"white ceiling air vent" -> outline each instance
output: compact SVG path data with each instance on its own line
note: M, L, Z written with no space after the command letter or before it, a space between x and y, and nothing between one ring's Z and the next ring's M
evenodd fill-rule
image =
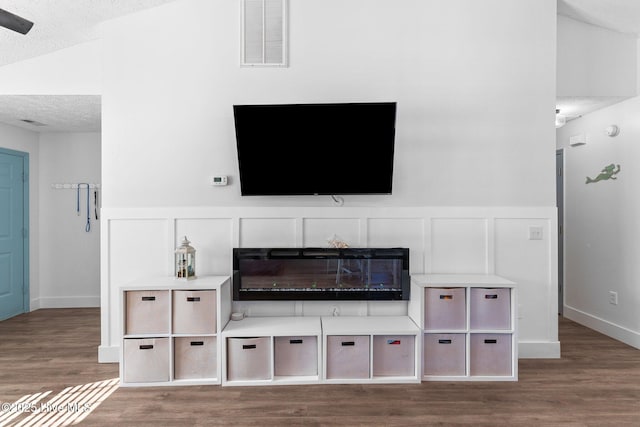
M287 30L287 0L241 0L241 18L242 22L241 29L241 66L278 66L283 67L287 66Z

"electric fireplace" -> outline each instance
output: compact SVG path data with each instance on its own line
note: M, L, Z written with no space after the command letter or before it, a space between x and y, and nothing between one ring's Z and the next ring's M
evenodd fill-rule
M282 300L408 300L410 291L409 264L409 248L233 248L233 299L237 301Z

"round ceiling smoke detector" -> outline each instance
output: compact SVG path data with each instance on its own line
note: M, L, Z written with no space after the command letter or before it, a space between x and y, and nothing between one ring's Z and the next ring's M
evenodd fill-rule
M606 126L605 131L606 135L610 137L614 137L618 135L619 133L619 127L616 125L611 125L607 127Z

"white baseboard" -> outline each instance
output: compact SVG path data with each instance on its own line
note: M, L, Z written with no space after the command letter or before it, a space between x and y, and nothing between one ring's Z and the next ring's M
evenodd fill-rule
M569 306L565 305L564 307L563 316L575 322L629 345L638 349L640 349L640 333L597 317Z
M561 349L559 341L551 342L544 341L538 342L539 341L531 342L533 341L521 342L518 343L518 359L532 359L561 358Z
M98 363L119 363L120 355L120 350L119 346L102 346L102 345L98 347Z
M42 297L37 300L31 302L31 310L33 311L36 304L38 309L52 308L77 308L96 307L100 307L100 296L80 296L76 297L72 296L73 297Z

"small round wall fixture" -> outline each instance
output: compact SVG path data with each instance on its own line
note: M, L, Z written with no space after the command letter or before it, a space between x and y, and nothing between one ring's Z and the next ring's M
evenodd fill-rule
M614 137L618 135L619 133L619 127L616 125L610 125L605 128L605 132L607 136L612 137Z

